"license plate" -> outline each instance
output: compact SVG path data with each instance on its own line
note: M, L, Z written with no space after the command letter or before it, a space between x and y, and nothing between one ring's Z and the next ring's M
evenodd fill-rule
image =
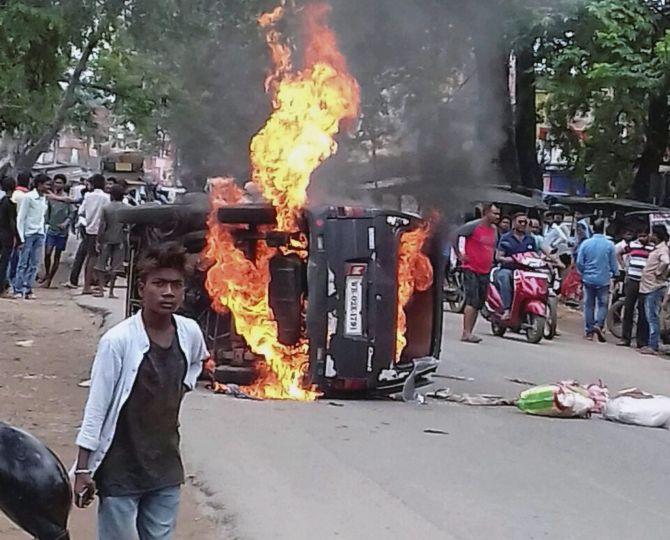
M353 336L363 336L363 282L365 269L364 265L357 265L351 267L346 278L345 303L345 334Z

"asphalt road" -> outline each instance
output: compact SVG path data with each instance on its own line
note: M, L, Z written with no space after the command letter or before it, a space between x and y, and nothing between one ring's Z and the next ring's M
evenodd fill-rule
M359 401L303 403L242 401L201 392L187 398L182 419L183 446L187 463L212 515L219 519L223 537L247 539L448 539L516 539L667 538L670 527L667 499L670 480L669 431L619 425L596 418L560 420L526 416L514 408L474 407L431 401L424 405L379 401ZM646 357L628 350L581 340L575 320L562 319L563 335L556 341L533 346L518 338L493 338L485 325L479 328L486 341L477 346L458 342L460 318L448 315L446 322L441 373L474 377L471 382L436 379L437 387L449 386L454 392L491 393L514 397L525 387L504 380L515 377L540 383L572 378L588 383L601 379L612 389L634 386L670 396L670 360ZM442 430L448 434L427 434L426 429Z

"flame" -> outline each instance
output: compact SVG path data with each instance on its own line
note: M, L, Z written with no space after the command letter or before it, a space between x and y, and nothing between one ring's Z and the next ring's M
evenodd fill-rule
M259 24L264 28L274 68L265 81L265 87L271 96L273 110L265 125L252 139L250 147L252 178L265 198L277 209L277 229L288 232L299 232L298 215L306 202L306 192L312 172L326 159L337 151L337 145L333 137L339 132L341 121L358 117L359 101L359 85L348 72L344 56L338 51L334 33L324 22L330 8L324 5L306 7L303 12L306 35L305 67L299 71L293 71L290 50L275 27L285 14L282 6L259 17ZM223 205L240 203L243 194L231 180L221 179L213 184L212 201L206 257L212 264L207 274L206 287L217 311L231 310L236 329L253 352L265 358L266 369L257 382L244 391L258 397L284 399L313 400L319 395L314 389L302 387L302 379L308 364L308 345L305 337L295 346L285 346L278 341L277 324L269 304L268 292L270 279L269 262L276 250L258 241L256 260L252 262L235 244L233 235L234 227L222 226L217 219L217 210ZM284 250L306 257L304 240L295 240Z
M425 224L416 229L401 234L398 256L398 295L397 318L396 351L396 362L399 361L407 342L405 335L407 329L405 308L415 290L424 291L430 288L433 282L433 269L430 260L422 251L424 244L430 233L429 226Z
M266 80L266 88L271 95L273 110L266 124L252 139L251 149L252 178L260 188L263 196L277 208L278 230L297 231L297 215L306 203L306 192L312 172L325 160L337 151L337 144L333 138L339 131L342 120L354 120L359 113L360 91L356 81L348 71L344 57L338 49L334 33L326 24L325 19L329 12L328 5L308 5L303 12L307 42L305 54L305 69L293 72L289 46L281 42L281 36L274 27L284 14L282 6L260 17L259 23L266 31L266 41L270 49L274 68Z
M218 208L225 205L239 203L244 193L229 179L218 179L212 183L212 210L208 222L209 231L205 257L213 263L207 274L206 287L213 301L214 308L219 311L229 310L233 314L236 331L243 336L250 349L257 354L264 356L267 370L253 386L244 390L251 395L265 398L282 399L313 400L319 395L311 389L302 389L302 380L308 361L307 344L304 340L295 347L283 346L277 339L277 325L269 305L268 290L270 280L269 261L277 250L259 242L256 263L250 261L242 250L237 247L232 234L234 227L219 225L217 218Z

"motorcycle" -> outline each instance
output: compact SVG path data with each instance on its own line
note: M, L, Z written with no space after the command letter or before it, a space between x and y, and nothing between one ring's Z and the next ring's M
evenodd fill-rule
M445 274L445 278L443 284L445 311L449 311L453 313L463 313L465 306L465 295L463 279L463 270L459 263L448 265Z
M624 288L625 280L625 276L620 275L615 277L611 291L611 299L606 321L606 325L611 334L616 338L621 339L623 335L623 323L625 300L625 293ZM637 324L637 312L634 316L633 333L634 335Z
M485 306L481 314L491 323L492 333L497 336L502 337L508 330L519 333L525 333L527 341L534 344L539 343L544 336L549 300L549 281L550 271L548 263L536 253L524 253L511 256L514 261L513 286L513 300L509 318L503 318L504 310L501 296L494 283L496 269L492 271Z

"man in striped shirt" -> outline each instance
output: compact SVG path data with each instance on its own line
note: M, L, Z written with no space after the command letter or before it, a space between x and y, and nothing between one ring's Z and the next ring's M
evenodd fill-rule
M650 243L647 229L638 232L637 239L630 242L617 252L620 263L626 274L624 287L625 299L622 329L622 338L618 346L630 346L631 342L634 314L637 307L638 317L637 321L636 342L637 348L646 347L648 339L648 326L645 314L644 303L644 296L639 290L641 277L650 253L655 247Z

